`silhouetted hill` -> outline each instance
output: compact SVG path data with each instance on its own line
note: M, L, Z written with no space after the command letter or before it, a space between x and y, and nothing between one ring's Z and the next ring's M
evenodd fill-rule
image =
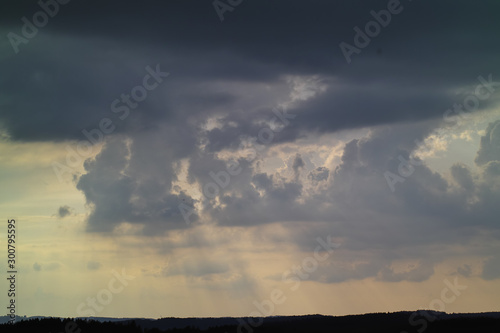
M485 313L451 314L429 310L420 310L413 312L382 313L342 316L338 317L318 315L296 316L281 316L253 318L171 318L164 318L155 320L147 319L134 320L137 325L143 328L164 330L181 329L189 327L205 330L216 327L227 327L228 333L232 330L236 332L239 327L242 332L250 331L259 332L267 327L276 328L284 328L292 330L299 328L305 332L312 327L336 327L339 332L351 332L350 328L360 327L377 327L382 325L388 329L394 328L399 332L404 329L410 333L425 328L438 321L444 321L453 322L458 319L463 319L471 321L480 321L485 318L490 318L500 322L500 313L496 312Z
M80 333L90 332L159 333L163 332L182 333L194 332L215 333L266 333L275 332L300 333L304 332L311 333L329 332L350 333L368 332L373 333L400 333L404 331L410 333L456 333L469 332L496 333L500 332L500 313L494 312L489 313L449 314L427 310L421 310L414 312L376 313L369 314L341 316L337 317L320 315L288 316L227 318L183 318L137 319L97 318L101 320L110 319L106 321L101 321L90 319L35 318L19 321L14 324L0 324L0 332L24 332L35 331L39 333L51 332Z
M142 333L143 329L137 326L132 322L126 325L112 322L99 322L94 320L50 318L35 318L33 319L24 320L11 324L5 323L0 325L0 331L8 333L15 332L60 333L58 332L73 333L82 333L86 332L99 333Z

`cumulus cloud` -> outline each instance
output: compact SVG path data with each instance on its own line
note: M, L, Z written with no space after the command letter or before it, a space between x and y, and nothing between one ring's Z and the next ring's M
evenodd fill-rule
M162 141L156 141L157 149L151 149L152 142L147 142L141 139L129 140L123 137L110 137L101 151L94 160L88 160L85 164L86 173L79 178L77 186L85 195L91 211L88 221L88 231L111 231L124 222L146 225L144 232L148 234L174 229L182 229L188 226L178 206L182 203L193 205L194 199L182 192L176 194L172 193L172 183L176 178L173 162L169 159L174 152L165 147ZM145 149L143 145L147 145L150 149ZM193 221L196 216L190 217ZM149 161L145 165L144 160Z
M289 168L270 174L261 170L260 163L267 158L265 150L259 159L236 159L242 172L228 178L228 183L218 187L215 197L202 196L201 202L184 193L181 187L175 189L173 183L178 181L181 170L173 163L179 155L158 144L158 150L143 149L153 141L140 143L140 139L117 137L109 138L99 155L86 163L87 174L81 175L78 186L85 194L92 209L88 222L93 231L111 230L124 222L141 225L151 230L143 234L193 227L186 223L177 205L187 201L199 217L220 227L229 226L249 227L285 221L299 226L306 221L310 230L306 233L294 236L292 241L306 249L317 234L337 234L344 239L346 250L358 251L356 259L362 261L352 267L348 266L339 273L334 268L321 270L317 281L337 283L351 279L376 278L382 281L396 282L405 280L419 282L428 279L433 273L435 264L447 257L444 253L429 261L425 246L432 247L438 244L451 246L466 242L483 228L493 228L497 209L494 199L500 195L494 182L484 180L487 175L495 175L495 165L490 161L487 170L477 174L462 164L453 164L450 170L451 179L447 179L422 162L402 182L397 184L396 193L392 193L383 174L389 170L397 173L401 155L406 161L418 146L415 142L432 132L440 122L425 122L420 124L383 127L373 130L366 136L346 143L340 162L332 173L325 167L312 167L305 178L296 175L307 167L301 155L295 153ZM188 155L187 183L203 192L204 185L216 182L209 172L220 175L234 159L196 148L196 154ZM164 273L168 275L183 274L193 276L223 273L229 268L215 263L189 265L171 265ZM393 270L392 264L396 258L389 251L397 251L408 259L421 261L406 271ZM306 182L316 183L321 182L325 185L312 194L303 190ZM295 176L292 181L285 176L288 170ZM381 248L386 251L376 251L368 258L366 253ZM164 150L161 156L153 156L160 148ZM156 163L145 163L152 158Z

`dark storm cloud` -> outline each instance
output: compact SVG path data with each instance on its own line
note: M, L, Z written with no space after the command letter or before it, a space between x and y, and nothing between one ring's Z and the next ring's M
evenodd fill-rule
M336 283L352 279L361 279L372 277L388 282L407 281L424 281L434 273L434 265L448 256L441 247L456 245L466 245L485 230L498 230L498 186L500 179L495 172L491 175L484 170L474 173L462 164L454 164L450 170L455 184L432 170L422 161L393 194L383 176L384 171L397 169L399 154L409 161L411 153L416 147L414 140L428 134L434 124L427 122L422 124L385 127L374 130L368 137L347 142L340 164L332 173L333 178L326 188L317 190L315 195L304 197L302 190L295 192L292 188L301 189L307 184L303 181L282 181L274 175L251 172L239 176L255 186L235 186L231 189L237 192L221 196L225 207L205 208L220 225L255 225L277 221L295 221L294 226L285 223L285 228L298 229L297 233L293 232L293 242L309 252L314 249L313 241L318 234L330 234L343 238L343 249L358 252L354 258L337 253L336 257L339 261L322 268L316 276L310 278L322 282ZM392 270L391 263L399 259L418 260L419 264L403 272ZM339 270L337 264L352 262L362 262ZM484 255L484 250L471 248L469 254ZM430 257L429 248L439 248ZM300 228L305 220L308 228ZM274 242L279 243L280 239L275 237Z
M110 103L122 93L126 93L141 80L144 66L160 63L176 77L170 89L188 91L191 84L214 80L232 80L262 82L274 81L285 75L320 75L330 78L332 84L321 98L297 105L294 110L307 116L293 127L326 131L377 124L440 117L453 98L448 91L470 85L477 76L492 73L495 80L499 69L496 60L500 47L495 41L499 23L494 14L500 5L494 0L472 5L466 1L418 1L403 4L404 10L391 21L348 66L337 44L343 41L353 44L354 26L361 26L373 19L369 12L387 8L387 1L360 2L290 1L254 1L242 4L221 24L210 1L148 1L139 3L130 1L100 3L93 1L80 2L74 1L60 7L59 13L26 45L21 45L19 55L13 52L2 61L2 123L13 138L21 140L37 140L80 139L82 129L95 126L102 117L109 115ZM192 91L190 96L173 96L163 89L166 98L156 103L149 99L121 130L127 131L148 128L160 121L168 121L170 114L186 103L219 106L235 105L242 98L233 94L221 94ZM27 1L5 9L4 30L20 33L22 15L30 18L39 8L35 2ZM212 133L212 149L229 136L234 139L236 128L227 128L221 133ZM186 113L207 112L206 108L183 110L183 116L175 121L186 121ZM242 133L253 115L249 114L238 123ZM10 45L6 42L4 52L10 52ZM375 49L383 49L384 53L376 54ZM488 100L479 107L487 107Z
M370 126L370 134L346 143L339 165L332 169L319 165L308 168L306 157L289 153L287 171L295 177L264 173L259 166L261 156L254 159L235 157L242 170L212 197L205 194L190 221L198 221L203 216L221 226L254 226L286 221L285 226L308 224L293 235L293 241L307 251L318 234L338 234L344 241L346 251L356 251L357 257L347 254L338 260L359 262L342 270L332 266L321 271L317 280L330 283L373 277L385 281L423 281L433 274L434 264L446 257L446 253L436 253L431 261L428 250L434 246L466 245L485 230L498 230L499 174L499 121L488 125L476 158L478 172L456 163L451 169L452 182L423 163L391 193L383 174L398 169L399 156L408 160L418 143L443 125L445 110L475 94L482 80L499 81L500 43L495 43L500 26L498 1L422 1L402 2L404 9L347 64L338 44L353 43L355 25L362 29L373 18L369 12L387 8L388 1L245 1L221 22L210 1L73 1L61 7L59 13L15 54L6 37L2 46L0 89L0 126L16 141L87 140L82 131L96 129L103 118L111 119L116 129L103 139L104 147L94 159L85 160L85 174L75 177L90 209L86 230L106 233L126 222L143 227L145 236L190 227L178 207L181 202L193 208L197 201L174 185L185 170L189 185L215 183L210 173L220 174L229 164L219 153L225 149L237 152L245 138L254 137L273 120L275 107L285 102L292 117L263 149L262 156L276 144L298 141L310 134L322 134ZM158 66L170 73L124 121L112 109L112 102L143 83L147 66ZM2 33L21 33L21 18L40 10L35 2L22 1L3 10ZM174 265L164 274L197 276L226 273L227 265ZM491 93L470 112L477 112L497 106L499 86L495 83L479 91ZM406 272L395 271L390 264L397 259L420 260ZM496 257L485 263L483 279L497 278ZM310 86L304 96L299 86L305 80ZM181 160L187 161L189 169L181 170ZM307 191L312 186L319 187L312 194Z
M136 223L145 225L144 233L150 235L169 229L182 229L188 227L177 206L182 202L193 206L194 200L182 192L178 194L170 193L175 176L173 172L173 152L164 148L162 140L154 140L155 132L143 139L138 138L130 144L122 137L117 136L109 139L101 152L97 155L95 160L86 160L85 167L88 172L80 177L76 187L83 192L92 211L88 219L88 231L107 232L124 222ZM161 135L166 140L172 138L167 135ZM174 130L161 133L175 133ZM144 165L143 160L151 161ZM196 215L190 218L196 221ZM158 144L158 150L153 146Z
M302 195L302 184L294 181L289 181L279 176L269 175L256 172L255 166L244 159L239 159L239 165L242 171L236 176L232 177L224 188L220 187L217 197L223 207L216 205L216 200L212 196L213 191L209 189L205 192L203 213L207 214L220 225L233 226L249 226L280 221L295 221L309 217L306 209L295 202ZM191 161L190 173L202 186L203 190L207 184L215 182L209 175L209 170L218 173L226 169L225 163L219 160L212 160L209 156L206 160L196 159Z

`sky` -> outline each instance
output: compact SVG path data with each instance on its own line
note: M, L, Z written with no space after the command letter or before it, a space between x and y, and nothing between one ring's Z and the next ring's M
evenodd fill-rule
M3 250L0 271L7 272L7 220L16 220L16 302L18 315L144 317L194 317L317 314L338 315L423 309L451 312L500 311L500 84L499 1L425 0L344 1L308 0L194 0L138 1L5 1L0 16L0 215L5 222L0 238ZM2 278L2 303L8 305L7 280Z

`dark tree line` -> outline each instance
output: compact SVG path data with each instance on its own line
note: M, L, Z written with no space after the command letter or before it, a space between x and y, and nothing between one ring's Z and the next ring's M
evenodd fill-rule
M212 333L269 333L273 332L300 333L321 333L325 332L354 333L368 332L373 333L400 333L404 331L411 333L467 333L471 332L492 333L500 333L500 317L470 316L444 316L428 322L424 325L410 325L408 312L386 314L384 313L336 317L316 315L306 316L278 317L264 318L260 321L249 321L259 325L227 325L211 327L205 330L192 326L166 329L156 328L143 328L133 320L119 322L100 322L95 320L48 318L20 321L13 324L0 324L0 332L75 333L159 333L193 333L197 332ZM243 321L248 322L248 318L241 318L239 324ZM195 319L199 322L204 319ZM162 320L158 320L159 325Z
M93 320L72 319L68 318L64 319L58 318L37 318L33 319L18 321L12 324L8 323L0 325L0 332L5 333L16 332L57 333L108 333L143 333L143 330L133 322L126 324L126 325L109 322L100 322Z

